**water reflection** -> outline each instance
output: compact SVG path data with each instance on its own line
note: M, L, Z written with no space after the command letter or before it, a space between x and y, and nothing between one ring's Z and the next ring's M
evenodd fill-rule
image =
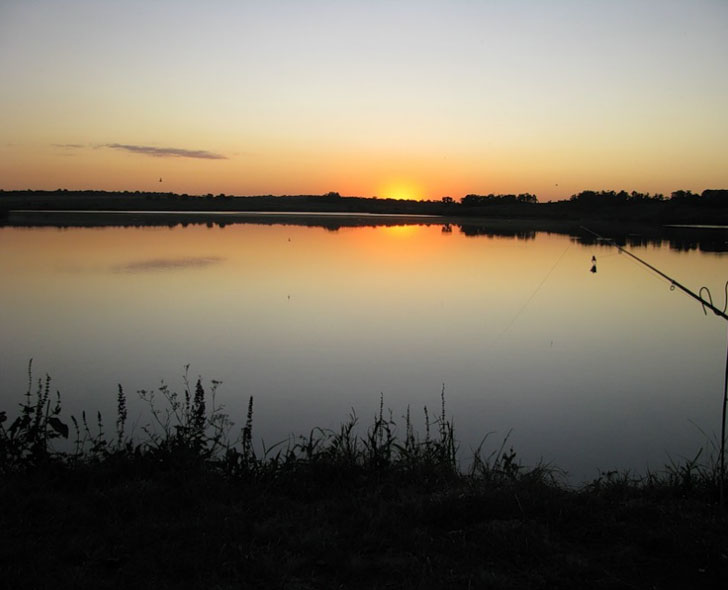
M214 255L209 257L188 257L168 259L158 259L156 258L131 262L121 265L116 265L112 267L112 272L126 272L130 273L145 272L152 272L199 267L203 267L218 263L225 259Z
M89 228L0 228L0 326L0 410L12 410L27 387L26 367L31 357L38 372L49 372L73 412L100 410L112 424L117 382L128 392L155 388L163 378L177 388L184 364L192 363L192 374L223 381L218 400L239 425L250 394L256 397L255 437L271 444L316 426L336 428L354 407L364 421L377 410L380 392L397 419L411 408L419 432L424 432L422 407L437 408L443 383L464 459L488 431L495 445L513 428L510 441L526 462L551 461L569 471L576 480L598 475L598 470L659 468L669 458L692 454L718 426L725 354L724 325L703 314L700 306L611 248L565 235L534 230L526 240L512 227L452 222L448 233L439 219L388 220L384 226L357 225L350 219L306 219L306 226L272 216L260 223L240 222L209 228L206 224ZM724 256L696 250L672 251L664 241L628 243L639 255L696 290L704 284L720 294L726 278ZM146 413L130 401L130 418L141 433ZM588 273L594 256L598 261L598 273Z
M510 237L522 240L533 240L536 235L536 231L527 229L507 228L499 228L485 225L469 224L461 224L459 227L462 234L469 237L477 237L484 236L492 238L497 237Z
M695 250L716 253L728 252L728 228L720 227L665 227L646 230L642 233L626 233L608 229L603 230L604 235L623 247L639 247L668 245L674 251L688 251ZM583 245L610 245L609 240L601 240L585 231L574 236L574 240Z
M391 215L344 213L324 214L237 212L143 212L11 211L4 225L11 227L51 227L62 228L85 227L91 228L108 227L166 227L170 228L203 225L209 228L224 228L228 226L246 224L316 227L335 232L345 228L413 225L438 226L443 233L451 233L454 227L466 237L509 237L521 240L533 240L538 232L559 233L572 236L577 243L588 246L600 244L600 241L576 223L533 219L450 219L437 216ZM654 226L634 228L627 233L620 225L599 223L590 228L625 247L668 246L675 251L728 252L728 226Z

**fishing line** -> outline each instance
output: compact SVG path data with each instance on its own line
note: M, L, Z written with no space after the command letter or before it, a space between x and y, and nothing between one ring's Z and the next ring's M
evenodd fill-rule
M602 259L609 258L615 256L619 256L620 254L620 252L619 251L615 252L612 252L608 254L605 254L597 251L599 254L599 258Z
M714 305L711 290L707 287L702 287L697 294L663 272L617 244L613 239L605 238L581 225L582 229L602 240L610 241L618 250L646 267L669 282L671 290L678 288L686 294L701 303L704 314L707 315L707 309L723 319L728 321L728 280L725 286L726 299L723 311ZM725 463L726 431L726 418L728 414L728 347L727 347L723 390L719 460L719 503L722 514L725 506L725 493L726 469ZM707 299L703 299L703 292L706 292Z
M618 250L651 270L655 273L669 282L671 290L677 288L702 304L703 310L710 309L714 314L719 316L728 321L728 316L725 309L721 310L716 307L712 304L712 300L706 300L683 285L675 279L664 273L649 263L617 244L615 240L609 238L605 238L583 226L581 226L582 229L602 240L611 242ZM705 288L704 289L709 292L709 289Z
M531 302L544 285L572 245L570 242L544 277L526 301L517 312L501 333L494 339L494 342L498 342L510 329L526 308Z

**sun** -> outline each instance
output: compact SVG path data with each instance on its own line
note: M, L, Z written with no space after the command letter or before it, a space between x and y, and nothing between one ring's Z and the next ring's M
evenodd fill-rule
M419 200L423 198L422 189L415 183L402 180L395 180L384 183L380 192L380 196L383 198L402 200Z

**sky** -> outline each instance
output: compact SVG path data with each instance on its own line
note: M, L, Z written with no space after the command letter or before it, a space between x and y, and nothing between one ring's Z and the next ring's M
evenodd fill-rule
M476 194L533 192L541 201L564 199L582 190L634 190L653 193L728 187L728 0L604 0L360 1L93 0L0 0L0 189L85 189L158 191L197 194L319 194L335 190L343 195L435 199Z

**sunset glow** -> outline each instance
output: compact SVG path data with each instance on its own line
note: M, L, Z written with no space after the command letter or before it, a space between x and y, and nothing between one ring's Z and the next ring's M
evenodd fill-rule
M728 51L728 2L655 0L601 2L537 1L304 2L186 1L69 2L9 0L0 4L0 130L0 189L86 189L158 191L197 194L321 194L335 190L343 195L403 199L460 198L469 193L534 193L542 200L562 199L587 188L663 192L728 187L725 139L728 129L728 78L724 72Z
M425 193L422 188L417 187L414 183L403 181L395 181L385 184L379 195L384 198L399 199L421 199L424 197Z

